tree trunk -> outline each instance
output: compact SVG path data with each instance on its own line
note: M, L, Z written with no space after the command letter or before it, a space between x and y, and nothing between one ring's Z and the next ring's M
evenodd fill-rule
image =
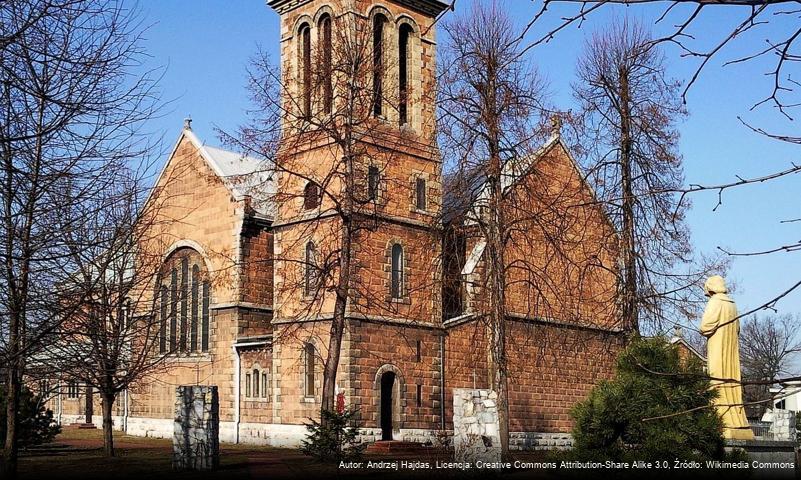
M104 453L106 457L114 457L115 453L113 439L113 427L112 416L113 406L115 399L115 395L103 394L102 399L103 433L104 441Z
M631 333L639 333L637 294L636 251L635 238L634 197L632 186L632 150L630 100L628 70L622 67L619 69L620 91L620 159L622 194L622 251L623 269L623 295L622 318L625 328Z
M16 478L17 472L18 442L17 422L18 418L20 389L20 381L18 373L19 366L18 353L14 351L15 340L11 340L12 347L11 352L12 360L9 365L7 379L6 406L6 436L2 460L2 469L0 477L7 479Z
M489 224L487 244L488 248L488 281L490 306L489 311L489 322L490 336L489 340L490 362L489 369L491 390L497 393L497 406L502 459L507 459L509 451L509 425L507 381L507 364L505 340L506 334L504 255L501 235L499 225L500 211L490 207L490 215L497 216ZM496 199L493 203L500 202Z
M93 388L87 384L85 388L85 424L93 424Z
M336 384L336 376L341 353L341 347L345 324L345 315L347 303L347 297L350 286L350 268L352 239L351 216L346 214L343 219L341 242L339 273L337 283L334 313L330 330L328 350L324 367L323 388L321 403L321 411L333 412L335 408ZM349 192L353 192L352 187L352 175L349 184ZM321 416L321 421L325 424L325 418Z
M488 174L489 196L488 215L486 219L487 265L489 295L490 361L489 370L491 390L497 393L497 406L502 459L508 459L509 451L509 419L507 381L507 364L505 340L506 336L505 289L505 271L503 202L502 165L500 154L500 144L499 119L493 115L489 121L490 147L490 161ZM489 105L494 105L496 100L491 100Z

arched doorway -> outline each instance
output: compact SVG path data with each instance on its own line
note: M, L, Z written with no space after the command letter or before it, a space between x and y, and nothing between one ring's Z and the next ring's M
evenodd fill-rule
M389 371L383 373L381 377L381 393L380 397L381 407L380 411L381 413L380 424L382 432L382 440L392 440L393 420L393 393L396 376L394 372Z

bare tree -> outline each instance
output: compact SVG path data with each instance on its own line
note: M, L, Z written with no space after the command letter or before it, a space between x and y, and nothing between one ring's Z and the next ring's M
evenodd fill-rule
M406 65L391 59L389 37L379 16L369 20L350 13L338 16L324 15L317 25L319 48L312 48L309 24L298 32L299 61L294 67L288 57L282 70L262 54L255 58L249 73L249 89L255 105L250 122L234 135L222 134L226 142L265 158L265 168L277 176L275 229L281 234L281 246L274 259L276 276L282 280L275 285L282 339L295 338L311 344L314 337L327 344L325 351L315 349L322 358L323 376L321 411L334 411L336 381L347 318L359 318L369 311L387 315L402 313L409 318L417 317L410 309L423 308L431 302L419 301L412 307L388 299L386 290L380 289L382 272L371 271L365 249L360 250L393 214L399 216L398 199L408 198L411 187L405 174L399 174L401 162L408 161L405 151L432 156L433 139L419 136L406 126L412 121L411 102L427 93L391 76L409 79ZM435 260L430 258L426 273L421 276L427 288L407 284L394 293L399 296L428 295L439 267ZM437 246L433 222L429 221L430 246Z
M797 329L798 319L793 315L770 315L762 317L754 316L743 322L740 337L740 349L744 388L744 402L755 405L757 417L762 415L767 407L766 403L772 399L769 383L748 383L753 382L775 381L784 376L798 373L793 363L801 349L801 341Z
M738 64L751 63L758 66L767 65L765 75L751 79L756 87L762 79L767 79L768 91L738 119L749 131L783 143L794 145L801 143L801 138L791 133L787 134L753 124L747 117L747 113L763 109L763 113L773 113L791 129L795 121L794 114L801 104L798 100L797 76L799 40L801 36L797 5L792 1L694 0L687 2L666 2L657 9L654 18L654 24L665 24L666 33L651 39L650 46L655 47L665 43L676 46L683 61L693 64L691 77L681 91L682 100L688 101L690 92L698 79L711 68L726 69ZM618 5L624 4L635 9L657 4L656 0L545 0L534 11L526 28L519 38L527 38L526 51L554 41L560 33L571 27L581 28L600 14ZM748 177L734 173L732 179L707 184L693 183L669 188L665 192L679 194L681 203L693 193L709 191L717 193L716 209L723 203L724 193L737 188L784 179L792 180L801 172L800 163L791 161L788 166ZM769 245L757 250L741 251L729 249L723 252L730 257L767 255L796 252L800 249L797 241L787 244ZM801 281L794 279L787 287L740 317L764 310L774 310L777 304L801 287ZM713 18L722 32L712 38L706 29L706 22ZM796 217L777 219L782 224L792 224L800 220ZM724 21L713 14L724 10L731 13ZM730 54L742 47L747 53Z
M578 79L573 86L575 98L581 104L580 142L584 144L596 190L620 234L621 269L619 282L621 290L621 314L628 329L639 331L644 316L652 328L664 330L665 322L675 325L686 315L692 315L703 299L696 285L712 266L694 263L689 231L684 220L689 205L674 192L683 186L682 158L678 150L679 135L675 124L687 114L680 97L680 84L666 76L664 56L652 44L651 36L643 26L625 18L592 35L578 64Z
M105 455L115 456L112 419L114 404L119 394L142 380L159 372L166 358L180 347L161 349L164 314L160 311L162 299L156 293L161 279L166 276L163 263L164 240L156 232L167 223L181 221L165 215L174 199L162 194L147 196L146 177L131 169L120 168L110 177L107 190L99 197L61 211L61 218L83 217L80 227L88 232L64 231L67 237L82 238L94 232L94 244L79 246L78 242L69 242L75 272L61 290L63 295L84 300L61 324L57 332L57 339L49 346L46 361L50 362L51 371L60 371L96 390L101 397ZM162 178L160 190L181 179L178 175ZM180 296L172 301L178 304L186 299ZM146 163L139 171L148 171Z
M459 204L468 212L465 222L473 227L486 245L483 254L484 274L481 281L486 300L480 308L488 333L489 374L488 385L497 394L502 454L507 457L509 451L509 431L507 293L510 287L510 270L515 268L510 254L513 232L520 226L521 216L510 209L505 197L515 176L519 174L514 167L534 151L533 145L543 138L542 119L544 85L536 70L519 55L520 43L514 41L515 31L513 23L496 1L485 4L477 4L468 12L452 19L443 26L449 40L441 54L444 58L440 79L439 124L441 145L445 156L453 171L446 203Z
M17 475L17 409L26 360L40 354L62 320L78 309L83 298L57 298L52 294L74 274L72 251L97 243L96 233L83 228L83 218L70 217L71 223L60 217L59 212L100 197L108 185L110 172L148 148L138 133L138 126L153 113L153 78L148 72L130 75L142 56L137 44L141 29L136 12L115 1L32 1L4 2L0 7L3 24L2 62L0 96L0 178L3 215L0 233L3 267L0 282L0 331L2 335L2 363L7 366L7 433L2 469L7 478ZM53 233L55 227L73 235Z

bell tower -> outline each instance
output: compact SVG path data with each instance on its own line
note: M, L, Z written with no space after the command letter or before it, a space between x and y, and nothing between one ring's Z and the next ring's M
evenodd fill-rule
M392 439L397 428L439 430L443 411L441 372L442 363L441 264L440 215L442 199L441 162L435 139L435 18L450 6L438 0L270 0L266 3L280 15L282 86L282 138L277 158L278 210L275 223L275 335L296 338L317 349L324 360L335 306L334 286L341 271L345 224L358 225L350 230L350 282L345 310L346 322L336 383L349 405L359 404L362 426L375 429L381 437ZM310 396L313 364L305 362L295 370L279 373L282 396L273 408L296 412L299 417L280 421L301 421L314 414L320 396ZM304 346L284 345L274 350L274 364L290 366ZM283 384L296 375L306 378L297 395Z

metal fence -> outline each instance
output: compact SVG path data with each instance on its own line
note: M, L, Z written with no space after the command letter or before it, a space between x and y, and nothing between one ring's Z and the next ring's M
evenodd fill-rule
M772 439L773 435L770 431L771 422L753 421L749 422L755 437L759 439Z

